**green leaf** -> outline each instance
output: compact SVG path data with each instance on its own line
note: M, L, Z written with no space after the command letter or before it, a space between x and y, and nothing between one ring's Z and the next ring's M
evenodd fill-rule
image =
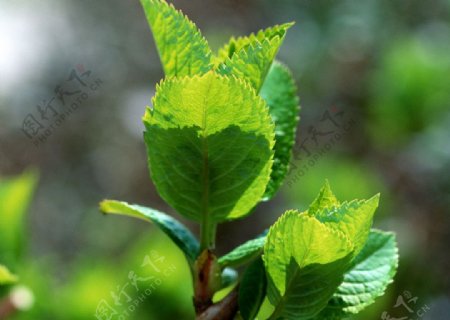
M291 73L283 64L275 61L272 65L259 94L267 103L271 117L275 124L274 163L272 169L271 178L265 193L264 200L268 200L273 197L280 187L287 173L292 152L292 148L295 142L295 133L299 118L298 115L300 109L295 82Z
M340 203L332 192L329 183L326 179L324 187L320 190L319 194L309 207L308 212L309 214L314 215L324 209L331 209L334 207L339 206Z
M37 174L33 171L28 171L17 177L0 180L0 259L4 262L11 266L15 265L20 257L24 242L25 215L27 211L37 180Z
M141 219L147 221L152 222L158 226L163 232L171 238L174 242L183 252L191 263L195 261L199 252L199 243L193 234L183 225L175 219L168 215L159 211L138 205L134 205L123 202L112 200L105 200L100 203L100 210L106 214L119 214Z
M244 320L254 320L266 295L266 287L267 285L266 274L263 261L259 258L248 267L244 273L239 289L238 302L240 314Z
M223 269L221 276L221 288L225 288L230 286L236 283L238 279L238 272L234 269L227 267Z
M345 273L343 282L338 288L332 299L328 302L328 306L318 315L317 320L331 320L344 318L352 314L356 314L374 302L376 298L382 296L386 288L392 281L398 266L398 251L394 234L376 230L372 230L369 235L367 242L362 250L353 262L351 268Z
M234 75L249 81L258 93L262 85L272 63L284 39L286 32L294 23L289 23L278 26L259 32L257 35L252 34L248 37L244 37L236 39L231 39L230 43L224 48L219 51L219 60L224 57L224 61L219 64L217 68L217 72L224 75Z
M250 240L239 246L234 249L225 255L219 258L218 262L221 267L233 266L234 267L242 265L258 257L262 254L267 232L265 232L254 239Z
M320 221L331 227L341 231L350 239L355 243L355 255L358 254L365 244L371 228L373 220L373 217L379 202L379 194L367 200L354 200L350 202L344 202L335 206L330 204L334 201L333 196L326 197L327 190L325 192L325 197L319 200L322 207L317 207L317 202L313 202L313 212L308 212Z
M260 200L269 180L272 163L274 136L274 128L265 103L245 81L232 77L224 77L210 72L204 75L191 78L174 78L165 80L158 86L153 102L153 109L148 108L143 120L146 127L145 138L151 175L158 191L162 198L184 216L203 223L217 223L246 216Z
M161 0L141 0L148 22L151 28L166 76L181 76L201 74L205 73L212 68L212 54L207 42L193 22L172 6Z
M234 54L249 46L252 43L257 42L255 41L262 42L265 40L270 40L276 37L283 39L285 37L286 31L295 23L288 23L280 25L276 25L260 31L256 34L253 33L248 36L240 37L236 38L232 37L228 43L219 49L216 59L217 63L221 63L225 62L227 58L232 58Z
M268 276L268 296L271 303L275 306L275 310L270 319L309 319L315 316L324 308L343 279L343 274L349 267L354 247L350 240L340 231L327 226L313 217L294 211L287 211L270 229L264 249L264 261Z
M17 281L17 277L10 272L6 267L0 264L0 285L5 285L13 283Z

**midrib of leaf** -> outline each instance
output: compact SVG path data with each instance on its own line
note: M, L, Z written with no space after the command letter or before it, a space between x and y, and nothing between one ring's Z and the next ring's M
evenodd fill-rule
M258 200L265 187L265 181L269 174L272 154L273 130L268 112L264 102L247 83L237 77L225 77L210 71L200 76L178 78L171 77L163 81L157 88L154 100L154 113L148 108L143 120L147 130L145 134L150 173L155 180L158 191L167 202L181 214L202 224L212 225L246 215ZM224 173L236 166L236 162L240 162L238 169L216 181ZM231 192L218 193L231 186L236 186ZM217 160L224 152L221 146L230 148L221 159ZM254 146L251 153L241 159L248 152L250 145ZM241 106L249 108L240 114ZM158 135L162 138L151 139L151 135ZM186 162L183 156L184 151L188 151ZM195 165L195 171L190 171L191 163ZM191 178L186 180L179 172ZM252 163L258 164L258 168L253 168ZM228 139L237 139L238 144ZM248 147L241 142L250 142ZM163 151L155 150L158 145ZM227 207L217 208L226 203ZM180 133L187 133L184 138ZM247 181L239 185L239 181ZM186 200L184 194L191 199Z
M299 267L298 269L297 267L292 277L289 279L288 284L286 287L284 295L282 296L273 313L268 320L277 320L279 316L284 308L286 301L285 297L289 295L288 294L292 288L292 284L294 280L296 278L299 271Z
M273 64L273 62L276 60L272 60L272 62L268 65L266 69L264 70L262 79L267 79L266 78L267 76L269 71L271 68ZM262 84L256 89L258 96L260 92L264 82L264 80L260 83ZM279 50L280 49L278 49L275 54L274 56L276 56Z
M297 277L298 273L303 266L304 268L304 263L303 263L310 252L310 247L307 247L307 249L303 255L302 260L301 258L302 264L300 264L296 261L298 268L295 269L295 271L290 278L285 289L285 293L281 296L280 300L275 309L272 315L268 320L276 320L279 316L279 315L282 311L283 310L286 303L286 298L292 289L294 280ZM309 242L313 242L312 236L313 238L313 234L311 234L309 241ZM287 271L286 269L286 273L287 275Z
M163 25L163 34L164 40L162 43L163 46L161 50L159 50L158 46L156 46L160 57L162 57L162 53L165 52L167 44L167 26L164 22ZM165 75L167 73L166 66L164 63L162 63ZM156 39L155 37L155 41L156 43ZM178 74L175 75L178 76Z
M202 109L203 116L201 129L202 133L202 142L203 164L202 174L203 178L203 183L202 202L201 209L202 213L201 240L201 252L205 249L214 249L215 243L215 230L216 226L212 222L208 211L209 205L209 174L208 151L207 123L207 115L208 95L206 94L204 98ZM206 92L209 92L211 88L212 82L208 83Z

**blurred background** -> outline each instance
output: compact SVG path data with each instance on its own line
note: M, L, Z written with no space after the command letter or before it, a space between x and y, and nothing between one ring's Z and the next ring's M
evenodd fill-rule
M86 1L29 0L15 1L0 0L0 194L10 187L24 217L20 249L8 265L34 294L34 303L30 310L16 313L11 319L95 319L97 310L105 310L114 319L192 319L190 273L181 254L160 231L148 224L126 218L100 215L97 205L101 199L110 198L146 205L170 213L184 221L157 194L148 174L141 118L163 74L151 34L139 2L111 0ZM288 208L306 209L327 178L339 199L366 198L381 192L381 203L374 222L375 227L396 232L400 251L400 265L395 281L382 298L355 319L450 319L449 205L450 199L450 1L386 0L278 0L243 0L189 1L173 0L174 5L184 11L200 28L212 47L217 50L232 35L244 35L272 25L292 21L297 23L288 33L278 58L290 67L296 79L302 108L295 154L285 185L274 200L260 205L251 218L221 226L218 235L219 252L224 253L267 228ZM414 313L395 306L399 296L409 294L418 299L409 304ZM136 287L128 282L132 275L139 275ZM0 230L6 230L7 220L2 216Z

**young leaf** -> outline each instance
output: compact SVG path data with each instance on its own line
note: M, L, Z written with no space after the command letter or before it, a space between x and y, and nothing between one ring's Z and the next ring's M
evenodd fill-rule
M220 257L218 261L221 267L225 267L229 266L236 267L246 263L258 257L262 254L267 232L265 232L254 239L248 241L237 247L225 255Z
M383 295L386 288L392 281L397 269L398 263L398 250L396 246L395 235L391 233L384 232L377 230L371 230L367 242L362 250L354 260L349 270L345 273L343 283L339 286L332 299L328 302L328 306L318 315L317 320L326 320L341 319L357 313L369 305L373 303L376 298Z
M0 180L0 259L9 265L14 266L21 255L24 239L24 220L37 180L37 174L33 171L28 171L17 177L8 179Z
M193 22L172 6L168 4L163 0L141 0L148 22L151 28L166 76L183 76L201 74L205 73L212 68L211 58L212 54L207 42Z
M239 288L238 303L241 316L245 320L254 320L266 295L266 288L267 284L265 268L262 260L258 257L245 271Z
M6 267L0 264L0 285L5 285L13 283L17 281L17 277L10 272Z
M268 296L271 303L275 306L275 310L270 319L309 319L315 316L324 308L343 279L343 274L349 267L354 247L347 237L340 231L329 227L314 218L296 211L287 211L270 229L264 249L264 261L268 276Z
M217 56L217 62L221 63L225 62L227 58L232 58L233 55L238 52L252 43L256 41L262 42L266 39L271 40L277 36L282 39L285 37L286 31L295 23L287 23L280 25L276 25L260 31L256 34L253 33L248 36L240 37L236 38L232 37L228 43L219 49Z
M199 252L199 243L193 234L182 224L170 216L166 214L153 209L148 208L138 205L134 205L123 202L112 200L105 200L100 203L100 210L105 214L119 214L129 216L151 222L155 223L163 232L171 238L174 242L184 253L189 261L189 262L193 263L197 257Z
M220 50L219 55L224 56L224 52L228 51L227 56L222 63L218 64L217 72L224 75L234 75L249 81L258 93L262 85L272 63L284 39L286 32L293 24L288 23L280 26L276 26L260 32L256 35L253 34L248 37L233 39L230 42L225 48Z
M329 183L326 179L324 187L320 190L319 194L309 207L308 212L310 215L314 215L322 210L326 209L330 209L334 207L339 206L340 203L332 192Z
M308 213L327 225L341 231L349 237L355 244L355 254L358 254L366 242L369 234L373 219L374 214L379 202L379 194L367 200L354 200L350 202L345 202L336 206L330 206L329 201L334 201L332 197L327 200L323 198L320 205L323 207L313 213L308 211ZM315 202L312 210L316 210Z
M153 102L153 109L148 108L143 120L146 127L145 138L151 175L160 195L181 214L193 220L212 223L217 223L246 216L262 197L269 179L272 162L274 138L274 129L265 103L245 81L232 77L224 77L210 72L204 75L191 78L174 78L163 81L157 89Z
M267 103L271 117L275 125L275 134L274 161L270 180L265 193L264 200L268 200L273 197L281 185L288 171L288 167L291 157L292 148L295 142L295 133L299 118L298 115L300 109L295 82L290 72L287 67L276 61L272 65L259 94Z

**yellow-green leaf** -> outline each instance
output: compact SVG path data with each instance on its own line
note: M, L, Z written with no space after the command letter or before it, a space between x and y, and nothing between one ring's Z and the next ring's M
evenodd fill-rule
M347 238L345 234L322 223L315 218L295 211L287 211L270 229L264 249L264 261L268 276L268 296L271 303L275 306L275 310L270 319L308 319L316 315L326 306L336 289L342 281L344 273L350 264L354 247L352 242Z
M338 203L327 184L324 188L319 196L313 203L308 213L327 225L343 232L350 239L355 243L355 255L358 254L365 244L371 228L374 214L379 202L379 194L367 200L355 200L348 202Z
M153 102L153 109L148 108L144 118L144 123L146 127L145 140L147 147L151 176L160 195L181 214L196 221L207 221L217 223L245 216L261 199L269 180L272 163L274 136L274 128L266 104L246 82L234 77L226 77L210 72L201 76L166 79L158 86Z
M4 266L0 264L0 285L5 285L13 283L17 281L17 277L13 274Z
M33 171L28 171L17 177L4 179L0 179L0 259L10 265L14 265L19 257L23 246L24 236L25 217L37 180L37 174Z
M283 41L288 28L292 27L293 23L288 23L280 26L276 26L260 32L256 35L253 34L248 37L244 37L236 39L232 39L228 45L223 49L221 49L219 55L224 56L224 52L229 52L222 63L218 63L217 72L224 75L234 75L245 80L250 82L258 93L274 59Z
M172 5L163 0L141 0L148 22L151 28L166 76L181 76L201 74L205 73L212 68L212 54L207 42L193 22L192 22Z

